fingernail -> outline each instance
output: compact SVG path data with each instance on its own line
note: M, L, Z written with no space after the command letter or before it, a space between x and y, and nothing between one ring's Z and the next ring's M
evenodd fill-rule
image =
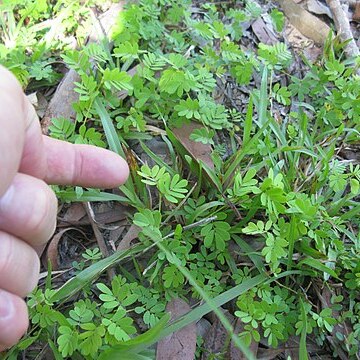
M0 291L0 321L4 319L6 319L10 317L13 313L14 308L12 300L9 294L3 291Z

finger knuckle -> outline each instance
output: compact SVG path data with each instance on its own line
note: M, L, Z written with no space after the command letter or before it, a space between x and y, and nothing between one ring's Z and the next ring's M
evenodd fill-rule
M13 241L11 241L11 237L7 234L2 232L0 232L0 274L9 274L12 268L13 264L14 252Z
M34 195L34 199L33 210L29 216L27 222L27 228L31 230L32 233L37 234L42 234L48 229L54 230L56 220L57 208L57 200L55 195L51 189L44 183L37 190ZM46 237L50 237L51 233L43 235Z

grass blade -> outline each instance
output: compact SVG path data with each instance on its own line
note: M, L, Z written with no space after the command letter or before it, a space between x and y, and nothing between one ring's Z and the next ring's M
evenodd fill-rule
M308 356L306 344L307 330L307 318L305 310L304 304L301 298L300 297L301 313L302 323L304 324L301 332L299 348L299 359L308 360Z
M100 118L105 134L110 149L114 152L120 155L124 158L126 158L125 154L123 150L119 139L119 135L118 135L111 119L105 107L101 101L100 98L96 98L94 102L94 106Z
M304 264L317 270L321 272L326 273L335 278L339 280L339 278L337 275L334 270L325 265L318 260L310 258L307 258L298 263L298 267L301 268Z
M83 202L90 201L88 202L107 201L118 201L123 203L127 203L130 201L126 197L106 192L99 192L95 190L85 190L79 197L74 190L63 190L56 193L60 200L67 202Z
M254 249L245 241L242 239L237 235L232 235L232 237L235 241L237 244L245 254L245 255L249 257L261 274L265 272L265 267L261 259L263 258L260 255L256 254Z
M254 97L250 96L245 120L244 125L243 145L244 146L246 145L250 138L251 128L252 128L253 116L253 98Z

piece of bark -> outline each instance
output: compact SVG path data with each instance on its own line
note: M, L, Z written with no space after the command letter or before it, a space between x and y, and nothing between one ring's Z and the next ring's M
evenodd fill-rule
M42 133L47 135L52 118L64 117L70 120L75 120L76 115L74 110L72 104L78 101L80 95L74 91L75 87L75 82L79 82L80 78L75 70L70 69L66 74L60 83L46 110L45 114L41 121ZM111 28L114 24L117 17L123 6L123 1L112 4L109 9L96 20L95 21L87 42L87 44L100 41L103 37L108 35Z
M360 53L352 34L349 21L347 15L343 9L339 0L326 0L327 3L333 15L335 26L336 26L337 34L342 42L348 41L344 48L345 53L348 58L355 57L359 56ZM360 71L358 69L358 75L360 75Z
M357 2L355 8L354 13L352 19L353 21L360 22L360 2Z
M282 8L286 16L292 25L298 29L301 33L318 44L322 45L327 38L330 31L331 30L329 26L315 16L310 13L292 0L280 0L278 1Z
M195 358L196 344L196 330L197 330L195 322L194 322L177 331L158 342L156 354L156 360L192 360ZM179 298L175 298L168 303L166 310L171 313L171 319L172 321L187 313L191 310L190 306L183 300Z

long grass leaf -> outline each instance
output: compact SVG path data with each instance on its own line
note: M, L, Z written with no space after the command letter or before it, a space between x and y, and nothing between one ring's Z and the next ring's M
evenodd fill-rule
M230 178L234 175L235 171L238 167L245 156L250 153L250 149L256 144L260 137L268 127L270 122L270 119L265 122L265 123L257 132L247 144L240 148L235 155L230 165L226 171L223 180L223 184L229 184L230 180Z
M299 354L299 359L308 360L308 355L306 343L307 331L307 318L303 301L300 297L301 313L301 315L303 326L301 333L300 339Z
M245 255L249 257L261 274L265 272L265 267L261 256L255 253L255 250L245 241L239 236L237 235L232 235L232 237L235 241L237 244L245 254Z
M330 268L322 263L318 260L310 258L306 258L298 263L298 267L300 268L304 265L308 265L308 266L313 268L321 272L326 273L335 278L339 280L339 278L333 269Z
M247 143L250 139L250 135L253 121L253 98L251 95L250 97L247 109L244 125L243 144L243 146L247 144Z
M123 203L127 203L130 201L126 197L106 192L99 192L95 190L85 190L79 197L75 191L71 189L72 190L67 190L59 191L56 193L59 199L65 202L82 202L87 201L91 202L104 201L118 201Z
M94 102L94 106L100 118L105 134L110 149L114 152L120 155L124 158L126 158L125 154L123 150L119 139L119 135L117 133L113 123L105 107L101 101L100 98L96 98Z

